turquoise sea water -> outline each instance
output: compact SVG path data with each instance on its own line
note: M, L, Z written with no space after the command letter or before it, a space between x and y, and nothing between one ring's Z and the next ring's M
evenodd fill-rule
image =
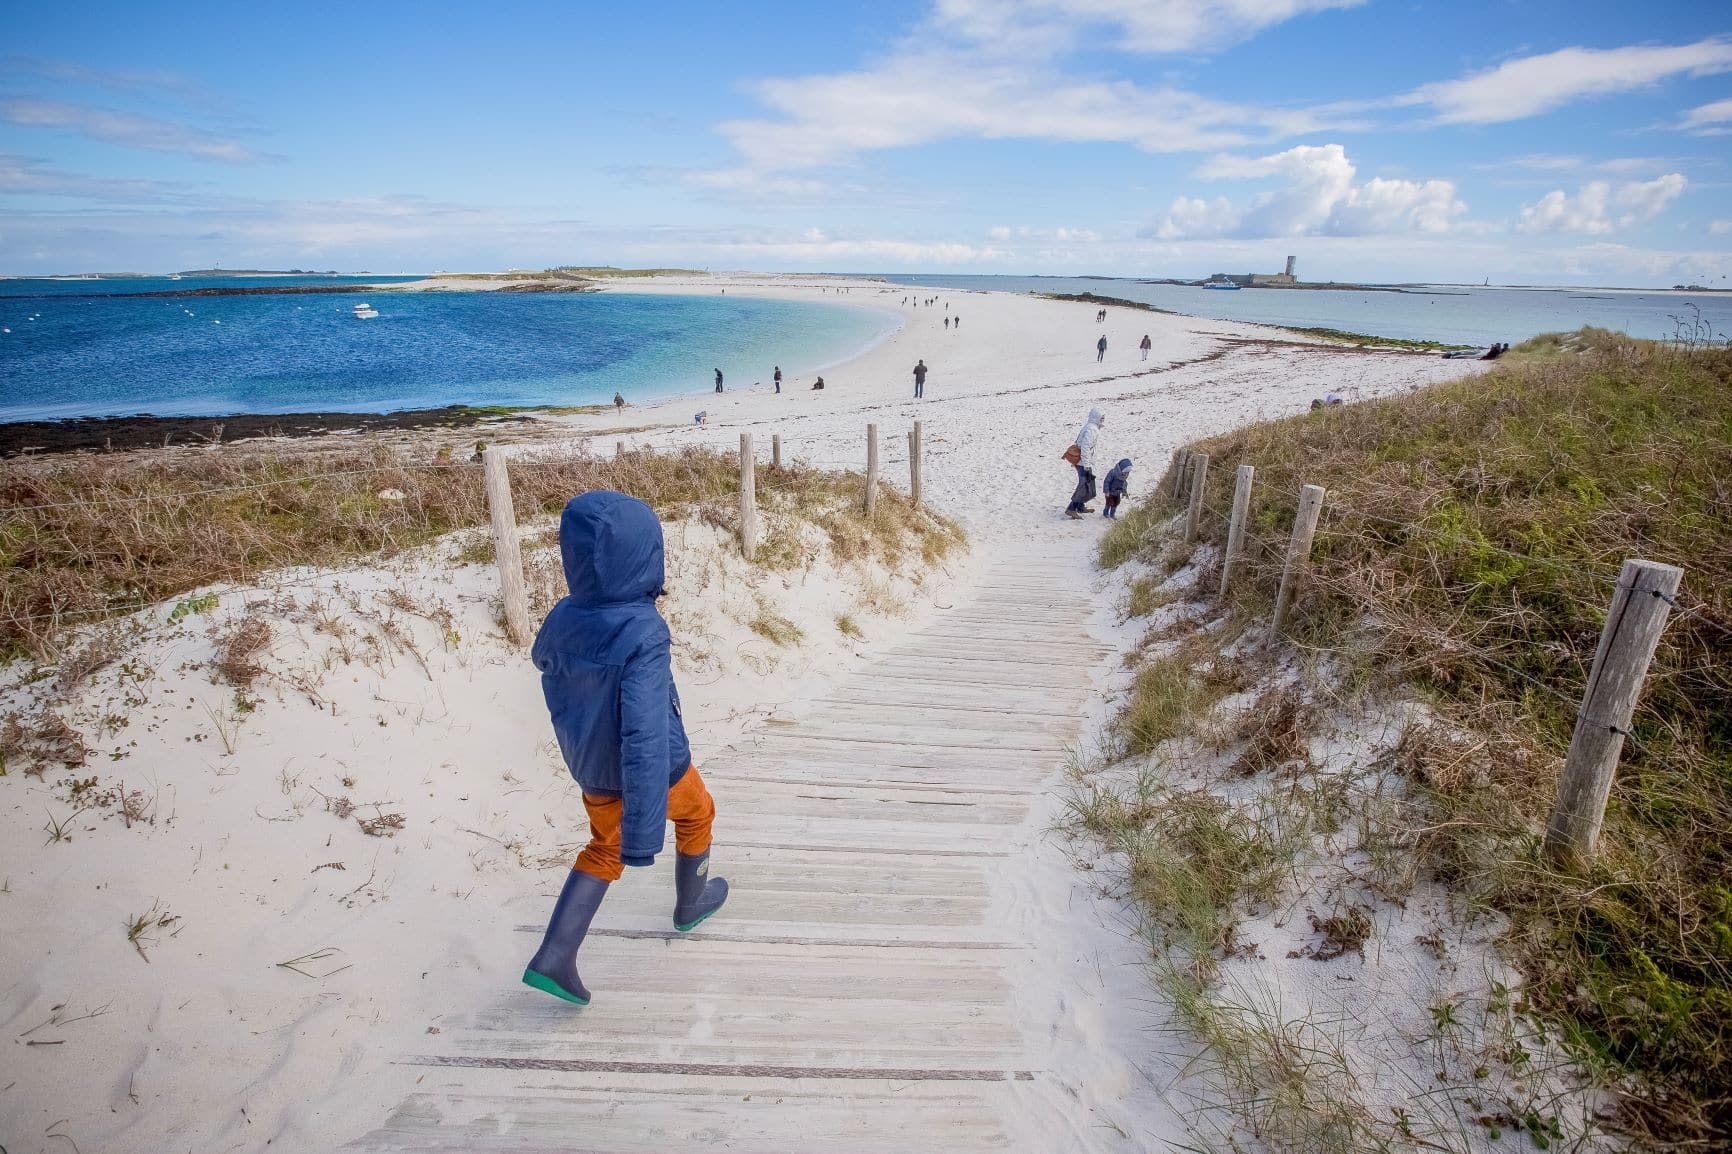
M1670 339L1684 326L1702 323L1720 342L1732 337L1732 294L1652 292L1597 289L1528 289L1434 286L1401 291L1253 289L1222 291L1117 278L972 276L891 276L883 279L914 286L1018 292L1091 293L1134 300L1189 315L1299 327L1324 327L1382 336L1479 346L1500 342L1515 344L1544 332L1571 331L1589 324L1648 339Z
M149 413L174 416L311 411L383 411L450 405L571 405L609 402L617 389L633 402L710 389L718 366L732 389L768 383L777 363L791 380L853 354L901 324L894 312L858 306L701 295L402 292L158 298L139 294L219 286L343 284L345 277L228 278L221 281L158 278L0 281L0 368L0 420ZM357 320L352 308L364 299L381 313L377 319ZM346 278L355 285L385 283L385 278Z

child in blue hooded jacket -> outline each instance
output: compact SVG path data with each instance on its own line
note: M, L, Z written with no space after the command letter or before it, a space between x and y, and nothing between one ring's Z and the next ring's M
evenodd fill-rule
M1121 501L1128 491L1128 482L1133 462L1128 458L1123 458L1105 476L1102 487L1105 497L1103 517L1116 519L1116 511Z
M665 592L663 534L655 514L645 502L616 492L594 491L571 499L560 522L560 547L569 594L553 606L531 649L562 756L582 790L592 836L568 875L540 948L523 974L524 983L582 1007L591 999L576 969L576 955L609 885L622 875L624 865L649 866L664 848L666 822L676 826L676 930L688 932L722 906L729 890L725 880L706 876L715 807L691 757L671 668L671 636L654 603Z

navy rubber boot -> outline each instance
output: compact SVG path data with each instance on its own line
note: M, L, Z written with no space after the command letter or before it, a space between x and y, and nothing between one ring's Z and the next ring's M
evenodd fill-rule
M576 965L576 957L594 916L607 892L608 883L584 871L572 869L555 907L540 948L525 970L522 980L525 984L579 1006L589 1005L591 995L581 982Z
M708 864L710 855L707 851L698 855L676 854L676 903L673 919L675 927L679 932L687 932L715 913L725 903L728 893L728 885L724 878L708 879Z

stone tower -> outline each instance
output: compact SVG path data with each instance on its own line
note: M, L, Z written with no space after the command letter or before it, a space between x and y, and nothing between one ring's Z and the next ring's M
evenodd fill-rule
M1288 255L1286 259L1285 276L1290 279L1295 278L1295 271L1296 257L1292 255Z

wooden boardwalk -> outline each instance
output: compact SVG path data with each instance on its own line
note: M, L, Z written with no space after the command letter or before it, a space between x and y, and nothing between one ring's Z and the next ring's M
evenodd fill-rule
M403 1060L424 1076L381 1127L349 1148L362 1151L550 1151L628 1154L710 1148L757 1151L893 1152L1039 1149L1029 1119L1054 1101L1042 1039L1014 1013L1014 967L1029 957L993 914L1014 896L1020 849L1040 834L1029 812L1077 739L1090 673L1105 651L1087 637L1079 566L1001 568L986 575L972 597L840 683L790 724L769 723L701 764L719 807L713 869L733 886L726 909L689 937L670 928L672 847L651 871L630 871L604 902L579 961L594 1004L580 1011L527 989L508 988ZM533 951L540 924L521 926L524 958Z

